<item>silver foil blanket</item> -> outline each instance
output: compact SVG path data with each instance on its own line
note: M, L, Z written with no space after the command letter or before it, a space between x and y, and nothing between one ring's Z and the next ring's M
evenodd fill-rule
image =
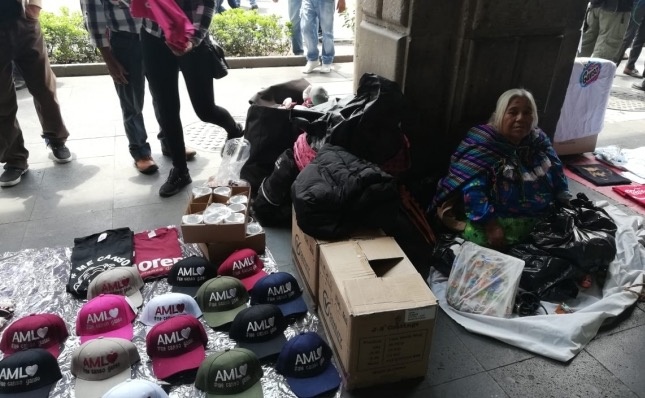
M18 252L9 252L0 255L0 299L14 300L15 312L10 322L33 313L56 313L65 320L70 336L66 341L58 359L63 377L52 389L49 397L82 398L87 397L75 397L74 390L75 381L70 371L72 353L80 344L80 338L75 335L75 321L77 313L86 300L80 300L67 293L65 287L69 277L71 248L58 248L28 249ZM142 378L160 383L171 397L205 397L204 393L198 390L192 385L168 386L157 380L152 372L152 367L146 352L145 339L146 327L135 319L133 343L137 346L142 361L133 368L133 378ZM295 397L282 376L277 374L271 363L263 365L264 374L262 385L265 397ZM322 332L317 316L310 311L307 315L288 327L285 334L288 339L304 331ZM215 331L204 323L209 339L206 354L234 347L235 343L225 332ZM146 283L142 291L144 304L154 296L170 292L170 287L164 278ZM277 271L277 266L268 248L262 258L267 272ZM185 257L193 255L203 255L196 244L182 244L182 250ZM341 394L340 389L334 396L338 398Z

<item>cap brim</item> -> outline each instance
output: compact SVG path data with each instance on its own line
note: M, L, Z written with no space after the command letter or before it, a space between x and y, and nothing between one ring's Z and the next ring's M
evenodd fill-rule
M237 314L248 307L246 304L245 304L230 310L218 312L202 312L202 316L205 321L210 327L217 328L232 322L235 318Z
M118 329L103 333L95 335L86 335L80 336L80 340L81 344L96 339L100 337L112 337L125 339L131 341L133 337L133 326L130 322L129 324L125 326Z
M284 345L286 344L287 340L283 333L280 333L280 335L270 340L264 342L258 343L238 342L236 347L244 348L250 350L255 353L259 360L260 359L268 358L270 357L279 355Z
M136 290L134 294L126 296L129 300L132 308L133 308L134 312L137 313L139 308L142 307L143 303L143 297L140 290Z
M225 396L227 398L264 398L261 381L259 379L255 384L246 390L240 393L236 394L228 394L224 395L218 394L211 394L207 393L206 396L208 398L221 398Z
M39 388L39 389L27 392L1 395L14 398L48 398L50 394L51 389L56 383L51 384L51 385Z
M277 304L285 318L290 317L298 317L304 315L308 312L308 308L302 296L300 296L290 301L279 304Z
M192 297L194 299L199 288L199 286L178 286L172 285L171 288L171 292L186 294Z
M162 380L167 378L177 373L188 370L198 368L205 358L205 351L204 347L200 345L200 346L186 353L177 356L169 357L160 357L152 359L153 374L159 379Z
M335 366L330 362L329 366L320 374L316 376L304 378L286 377L287 383L295 395L301 398L310 398L338 389L341 383L341 379Z
M76 378L75 393L75 397L94 397L101 396L115 386L131 378L131 369L129 368L122 372L105 380L96 381L92 381Z
M265 271L261 270L255 274L251 276L241 279L240 280L247 290L248 291L252 290L258 280L268 275Z

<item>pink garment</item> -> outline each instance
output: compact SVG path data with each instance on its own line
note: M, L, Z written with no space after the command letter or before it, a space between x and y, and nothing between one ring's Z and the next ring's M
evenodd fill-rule
M307 133L301 133L296 140L293 147L294 159L299 171L301 171L317 156L317 152L311 148L306 139Z
M195 29L193 25L186 15L174 0L132 0L130 6L132 16L140 18L147 18L159 24L164 34L166 42L172 47L178 51L182 51L186 48L189 41L194 35Z

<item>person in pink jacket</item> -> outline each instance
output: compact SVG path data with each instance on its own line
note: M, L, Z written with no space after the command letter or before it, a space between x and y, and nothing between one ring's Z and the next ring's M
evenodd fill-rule
M33 98L42 129L42 136L52 152L54 162L67 163L73 158L66 144L69 133L63 121L56 93L56 81L50 65L39 21L42 0L1 0L0 5L0 163L4 163L4 170L0 176L0 187L9 187L18 184L28 169L28 160L29 152L26 148L21 128L17 119L17 100L13 77L12 61L22 73L28 89Z

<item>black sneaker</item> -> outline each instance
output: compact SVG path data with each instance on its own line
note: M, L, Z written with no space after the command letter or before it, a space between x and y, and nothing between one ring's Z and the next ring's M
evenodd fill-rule
M192 180L187 169L183 172L176 169L172 168L170 172L166 182L160 187L159 192L160 197L169 197L174 195L178 193L181 189L190 184Z
M251 8L251 10L257 10L259 8L258 5L252 5Z
M24 169L13 167L6 167L4 171L0 176L0 187L9 187L17 185L21 180L22 175L26 173L28 169Z
M64 142L50 140L45 138L47 145L51 150L54 157L54 161L58 163L67 163L72 160L72 156L69 150Z

